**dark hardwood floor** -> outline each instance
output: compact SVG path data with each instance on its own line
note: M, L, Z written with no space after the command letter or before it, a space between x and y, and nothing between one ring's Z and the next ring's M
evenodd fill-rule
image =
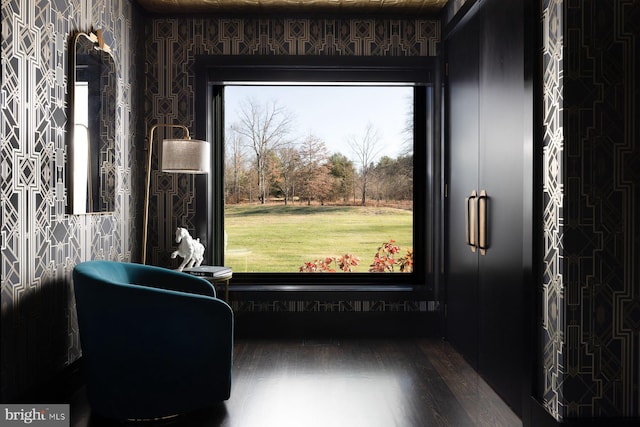
M430 339L360 339L284 340L242 339L235 342L232 393L230 399L209 409L157 422L130 423L139 426L223 426L244 427L291 426L302 427L315 426L382 427L399 426L520 426L521 422L491 389L446 342ZM74 394L71 404L71 427L121 426L130 424L110 421L92 415L83 388Z

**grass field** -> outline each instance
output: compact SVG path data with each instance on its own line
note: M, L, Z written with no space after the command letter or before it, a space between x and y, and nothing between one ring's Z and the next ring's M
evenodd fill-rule
M385 207L280 205L226 205L225 210L225 228L228 238L227 250L225 254L225 265L232 267L236 272L297 272L304 263L329 256L337 256L348 253L354 254L360 258L360 264L354 271L366 272L372 262L378 247L383 243L393 238L403 251L413 246L412 235L412 211Z

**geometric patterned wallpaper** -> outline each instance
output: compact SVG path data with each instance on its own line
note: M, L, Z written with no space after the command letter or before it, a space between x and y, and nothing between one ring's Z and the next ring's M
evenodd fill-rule
M549 413L559 420L564 417L564 403L562 397L562 391L558 384L561 380L565 364L563 303L564 295L562 252L562 229L564 201L563 158L564 141L563 114L564 81L563 76L564 36L563 16L562 9L564 0L545 0L542 14L543 38L542 54L543 80L543 163L544 167L543 182L543 193L544 264L542 282L542 292L543 306L542 321L543 347L542 351L543 381L542 400Z
M543 3L544 133L544 195L545 257L543 280L543 331L544 403L550 413L558 419L602 417L640 417L640 236L640 49L640 2L635 0L570 2L565 0L548 0Z
M420 18L257 18L241 19L210 17L197 18L187 17L170 18L162 17L153 19L146 26L145 46L146 56L145 81L147 129L155 123L180 123L194 130L195 105L193 64L197 55L272 55L357 56L436 56L440 37L440 24L439 20ZM152 174L152 186L150 198L149 241L148 258L151 265L173 266L169 256L175 245L171 238L176 227L180 224L195 232L192 219L194 215L193 177L160 173L154 168ZM233 302L235 311L426 311L433 306L425 301L407 301L396 303L381 301L336 301L330 302L308 301Z
M129 178L138 174L136 153L137 123L136 49L138 21L137 10L130 1L89 0L2 0L2 85L0 93L1 121L1 249L2 255L1 320L1 401L10 401L77 359L80 354L72 288L70 277L72 269L78 262L90 259L129 259L132 251L137 251L134 225L136 220L134 194L137 183ZM70 33L87 30L104 29L105 41L112 47L116 65L117 93L115 121L115 199L112 214L69 215L67 174L68 78L68 53Z

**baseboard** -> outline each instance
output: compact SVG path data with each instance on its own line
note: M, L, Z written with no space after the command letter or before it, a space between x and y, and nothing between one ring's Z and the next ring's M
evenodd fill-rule
M442 337L438 314L430 312L241 312L235 314L235 337L266 338L350 337L356 338L423 337Z

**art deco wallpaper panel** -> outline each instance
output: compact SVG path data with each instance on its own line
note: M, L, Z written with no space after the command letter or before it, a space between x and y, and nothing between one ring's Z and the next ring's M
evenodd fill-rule
M543 63L543 163L545 170L543 178L543 193L545 205L543 215L545 263L543 271L542 296L545 309L542 314L543 355L542 353L543 379L542 398L547 409L556 419L564 417L562 399L558 385L563 374L564 323L562 315L564 296L562 261L562 229L564 195L563 172L564 131L563 126L563 54L563 0L546 0L543 5L542 15L543 33L542 59Z
M2 85L0 98L2 113L1 135L2 215L1 226L2 276L1 369L3 402L25 392L36 383L44 381L80 356L80 349L70 273L77 262L93 258L128 259L135 245L133 195L135 183L129 177L136 174L135 140L136 136L135 33L136 10L129 1L85 0L62 1L34 0L2 0ZM112 46L117 67L116 144L115 172L116 194L113 214L68 216L67 178L68 60L69 35L74 31L87 31L93 28L103 29L106 41Z
M543 313L543 399L548 411L557 419L603 417L638 417L640 405L638 361L640 357L638 329L640 322L640 279L636 268L639 257L638 201L640 194L640 144L637 123L640 94L640 2L631 0L613 2L548 0L543 2L544 74L543 78L544 154L544 232L545 250L542 299Z
M637 267L640 256L638 250L640 217L637 210L640 193L640 144L637 124L640 75L638 60L640 53L640 2L633 0L606 2L593 0L580 2L565 2L566 33L565 38L564 112L565 127L564 172L565 198L563 247L564 251L564 295L566 356L564 367L566 373L561 384L567 417L640 416L639 393L640 327L640 278Z

